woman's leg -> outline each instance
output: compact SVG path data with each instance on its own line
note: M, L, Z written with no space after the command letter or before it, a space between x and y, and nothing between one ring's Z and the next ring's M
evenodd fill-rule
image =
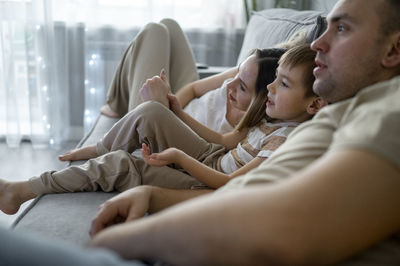
M70 151L66 155L60 156L60 160L77 160L94 158L112 151L122 150L131 153L137 149L141 149L142 143L146 143L150 147L152 152L159 152L170 147L175 147L184 151L189 155L200 160L205 160L204 156L210 148L217 150L223 150L222 146L208 143L204 139L200 137L183 122L171 111L159 103L150 101L138 106L118 121L112 127L97 144Z
M156 102L146 102L137 107L118 122L113 127L97 145L98 154L105 154L100 157L91 160L80 166L71 166L58 172L47 172L36 178L30 179L30 185L35 195L50 193L85 191L95 191L99 189L108 192L116 189L121 190L143 184L149 184L168 187L169 183L174 188L188 188L183 186L181 181L173 182L174 174L179 175L178 181L187 177L180 177L179 173L172 173L170 178L164 179L171 168L149 167L141 160L129 154L146 142L153 152L159 152L170 147L175 147L210 166L214 163L216 158L225 153L225 149L220 145L209 143L199 136L169 110L161 104ZM196 184L189 183L189 187ZM177 183L178 187L173 186Z
M168 30L170 38L170 61L169 70L167 73L171 87L172 92L176 93L175 92L187 84L194 81L198 80L198 75L194 56L187 39L181 28L177 22L171 19L163 19L159 23L165 25Z
M117 69L112 82L109 88L107 98L107 103L111 110L122 116L142 102L139 94L139 90L147 79L160 74L161 69L166 69L169 67L170 55L170 39L168 31L164 25L153 23L149 23L142 29L127 49Z
M165 69L168 78L170 82L172 91L175 92L183 86L198 79L197 71L193 54L189 46L187 39L179 25L174 20L168 19L164 19L159 24L153 23L149 23L137 36L127 49L118 67L111 85L108 92L107 101L107 105L103 108L107 115L107 111L118 113L120 117L124 115L142 102L139 94L139 90L147 79L160 74L161 69Z
M107 153L111 151L122 150L126 151L130 153L137 149L141 149L142 143L146 143L150 148L152 152L159 152L171 147L176 147L192 157L202 161L208 156L215 152L220 153L224 153L224 148L220 145L208 143L183 122L172 112L160 103L151 101L142 104L129 113L116 123L97 145L97 152L99 155Z

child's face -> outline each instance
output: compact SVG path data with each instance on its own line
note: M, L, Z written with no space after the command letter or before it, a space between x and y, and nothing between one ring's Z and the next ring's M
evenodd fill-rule
M276 119L287 121L302 122L310 118L310 115L307 111L308 106L312 103L314 96L305 97L306 88L305 88L302 80L302 76L304 72L304 66L299 65L294 67L282 66L277 67L277 75L275 80L267 86L269 92L268 95L268 100L266 106L266 112L269 117Z
M258 66L255 55L250 55L239 67L239 71L237 74L227 85L228 100L231 105L232 106L242 111L246 111L251 102L253 96L255 91L255 87L258 73Z

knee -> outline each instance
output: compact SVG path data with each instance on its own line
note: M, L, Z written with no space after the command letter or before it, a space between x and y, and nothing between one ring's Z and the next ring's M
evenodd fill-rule
M160 24L164 25L169 29L171 29L180 28L179 24L174 20L170 18L165 18L160 21Z
M146 120L151 120L158 119L168 112L170 111L165 106L158 102L154 101L148 101L143 103L136 108L140 114L140 115L145 117Z
M151 22L144 27L143 32L145 34L148 36L150 35L155 36L159 38L169 38L169 35L167 27L163 24Z

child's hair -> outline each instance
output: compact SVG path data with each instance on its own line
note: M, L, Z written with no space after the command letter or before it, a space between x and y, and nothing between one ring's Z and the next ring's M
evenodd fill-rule
M302 78L303 78L302 82L303 86L306 90L304 96L307 97L316 95L313 90L313 85L315 78L313 74L313 70L316 66L315 62L316 52L311 49L309 44L300 44L302 45L295 46L290 49L284 54L283 54L278 63L279 65L289 67L290 69L299 65L303 66L303 73Z
M277 59L269 57L263 58L257 54L261 54L271 49L261 50L257 50L256 54L258 58L259 66L259 72L256 84L256 90L251 103L245 114L238 124L235 129L240 131L242 129L256 126L263 118L267 118L269 120L265 112L265 106L268 99L267 95L268 95L267 85L273 82L275 78L277 65L287 66L290 68L300 65L304 66L303 75L303 84L306 89L304 97L313 96L315 94L312 89L315 78L313 74L313 69L316 67L315 62L316 52L311 49L309 44L301 44L293 47L288 50L282 49L276 49L281 52L281 53ZM275 59L277 60L274 65Z
M276 70L278 66L278 62L280 58L286 51L286 49L280 48L270 48L266 49L258 49L254 50L251 54L255 54L257 59L258 67L258 73L256 82L255 91L251 103L243 117L239 122L235 129L240 131L245 128L256 126L265 116L265 109L264 107L267 100L268 91L266 86L274 81L275 77Z

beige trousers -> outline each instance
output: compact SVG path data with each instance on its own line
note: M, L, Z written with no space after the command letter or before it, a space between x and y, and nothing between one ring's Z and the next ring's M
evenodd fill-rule
M33 177L28 181L34 193L38 195L52 193L102 190L106 192L115 190L122 191L136 186L145 184L176 189L188 189L204 185L186 173L176 165L162 167L148 166L143 159L134 156L130 153L140 147L142 143L146 143L150 148L152 152L158 152L170 147L175 147L182 150L187 154L209 166L215 168L218 158L227 152L222 145L209 143L199 136L169 110L161 104L156 102L147 102L140 105L118 121L97 145L97 151L102 155L79 166L72 166L56 172L45 172L39 177Z
M142 29L124 53L123 57L117 69L107 95L107 102L111 109L122 116L142 102L139 93L140 89L147 79L160 74L161 69L165 69L171 86L171 90L175 92L182 87L187 84L198 79L198 75L193 54L190 48L187 40L179 25L173 20L169 19L165 19L158 23L149 23Z

